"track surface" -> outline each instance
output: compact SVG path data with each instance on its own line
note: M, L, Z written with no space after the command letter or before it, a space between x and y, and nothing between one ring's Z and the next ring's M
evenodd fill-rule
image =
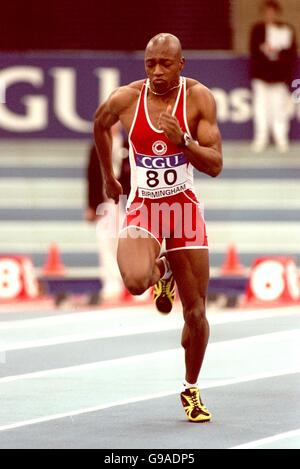
M190 449L247 447L254 448L300 448L300 310L296 307L251 311L209 311L211 337L200 382L204 402L213 414L213 422L206 424L192 424L186 421L179 399L184 372L184 356L180 344L182 320L178 304L173 313L167 317L159 316L152 306L131 306L91 312L66 313L49 316L49 311L35 315L0 314L0 448L101 448L105 449L158 448Z

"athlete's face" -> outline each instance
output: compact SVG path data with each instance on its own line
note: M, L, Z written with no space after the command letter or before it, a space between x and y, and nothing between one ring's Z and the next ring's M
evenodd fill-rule
M176 47L171 44L167 43L163 45L153 45L147 48L145 54L145 67L146 73L150 81L151 88L158 93L163 93L174 86L178 84L181 71L184 65L184 60Z
M272 24L279 20L280 15L278 11L274 8L272 7L266 7L264 11L264 21L269 24Z

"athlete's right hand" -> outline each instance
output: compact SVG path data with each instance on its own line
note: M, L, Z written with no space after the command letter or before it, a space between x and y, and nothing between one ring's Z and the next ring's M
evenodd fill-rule
M110 179L105 181L105 189L107 196L109 199L113 199L116 204L119 202L119 196L123 194L123 191L122 186L118 181L117 179Z

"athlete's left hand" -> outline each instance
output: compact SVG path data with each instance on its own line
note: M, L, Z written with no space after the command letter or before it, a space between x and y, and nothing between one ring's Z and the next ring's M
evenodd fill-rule
M178 120L175 116L172 115L172 107L169 105L167 108L166 112L161 112L158 123L159 129L164 131L169 140L176 145L182 144L183 131L180 127Z

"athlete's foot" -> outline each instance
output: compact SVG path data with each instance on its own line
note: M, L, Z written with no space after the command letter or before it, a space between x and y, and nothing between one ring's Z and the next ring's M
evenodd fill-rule
M257 153L261 153L265 151L267 147L267 143L263 141L254 141L251 146L252 152Z
M276 148L279 153L284 154L288 153L289 149L289 144L286 142L280 142L276 144Z
M154 286L154 291L153 289L154 296L154 300L156 307L159 312L163 314L167 314L171 312L175 298L175 282L174 277L171 272L167 279L161 278Z
M194 422L207 422L211 420L211 414L208 410L203 404L201 400L200 393L199 389L196 387L186 389L186 390L181 393L181 401L185 411L187 417L189 421Z

